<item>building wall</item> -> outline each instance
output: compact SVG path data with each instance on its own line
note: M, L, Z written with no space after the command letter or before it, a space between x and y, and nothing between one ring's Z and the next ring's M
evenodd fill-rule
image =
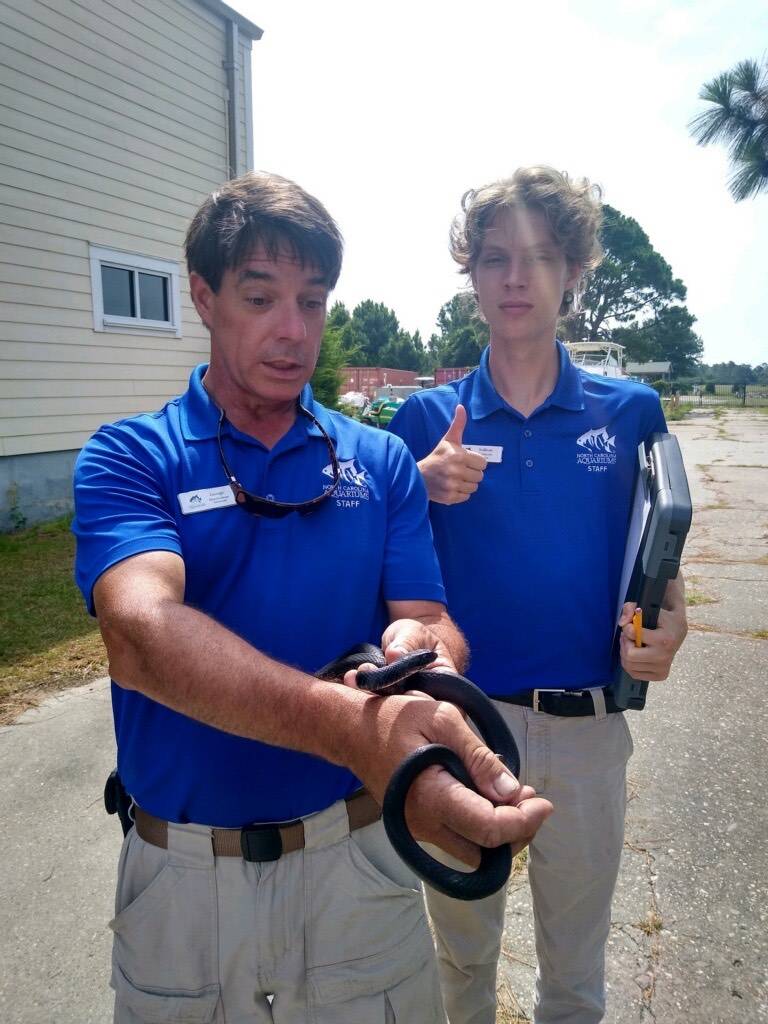
M94 331L89 255L89 243L182 263L182 241L190 218L206 194L228 177L225 21L192 0L130 0L23 0L0 0L0 249L0 458L18 459L42 453L64 452L60 465L71 467L72 455L103 422L155 408L184 388L190 368L206 356L209 340L193 308L181 263L181 337L146 333L107 333ZM244 102L251 42L240 33L238 93ZM23 504L25 492L6 465L0 475L0 513L12 487ZM242 103L239 169L248 167L246 114Z

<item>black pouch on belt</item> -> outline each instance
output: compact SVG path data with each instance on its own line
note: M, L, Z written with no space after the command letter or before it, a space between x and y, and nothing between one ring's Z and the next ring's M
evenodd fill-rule
M109 774L104 789L104 802L106 810L109 815L117 814L121 824L124 837L133 826L133 821L129 813L132 801L123 784L116 769Z

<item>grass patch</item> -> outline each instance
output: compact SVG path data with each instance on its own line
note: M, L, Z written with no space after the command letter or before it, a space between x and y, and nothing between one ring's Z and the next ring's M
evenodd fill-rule
M24 704L20 694L31 693L45 686L58 686L84 681L106 671L106 655L96 623L87 613L73 579L74 539L69 530L69 517L16 533L0 535L0 711L21 710Z
M527 1015L516 997L506 982L502 981L497 988L497 1007L496 1024L528 1024L532 1020Z
M499 1004L497 1008L496 1024L530 1024L531 1018L526 1015L523 1011L513 1004L512 1006L506 1006Z
M637 922L636 927L644 933L649 936L657 934L662 930L663 924L663 920L659 912L655 909L649 909L641 921Z
M768 630L758 630L750 632L750 635L754 638L759 639L768 640Z
M514 856L512 867L510 874L510 881L526 873L527 872L529 848L527 846Z
M680 403L674 406L668 401L664 405L664 413L667 421L675 421L682 420L693 408L692 403Z
M691 606L704 605L713 603L717 603L715 599L708 596L694 589L686 589L685 602L687 606Z

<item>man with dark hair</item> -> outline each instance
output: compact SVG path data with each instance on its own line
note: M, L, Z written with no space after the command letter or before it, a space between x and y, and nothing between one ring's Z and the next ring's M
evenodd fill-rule
M438 668L454 670L465 662L464 642L444 610L444 594L430 538L424 489L412 458L398 438L356 424L314 402L308 384L319 352L328 296L341 268L341 235L322 205L293 183L271 175L249 175L226 185L203 204L188 233L187 250L192 300L211 336L210 364L193 370L188 390L156 412L102 427L82 450L75 477L78 584L103 633L109 656L120 777L133 801L133 822L122 849L117 889L112 974L118 1024L167 1021L347 1024L444 1020L431 940L416 879L394 854L383 831L378 807L393 771L406 755L427 742L442 742L459 752L480 791L475 794L441 771L426 772L413 788L406 810L412 831L471 861L480 844L525 843L551 808L519 785L450 705L415 696L376 697L311 675L359 641L379 643L389 662L418 647L436 651Z
M619 586L639 445L666 426L657 394L642 384L590 375L576 368L555 336L558 317L572 309L584 273L599 263L600 196L587 181L574 182L551 168L533 167L467 194L451 235L453 257L470 280L491 336L478 368L460 381L410 396L389 428L405 440L418 462L431 499L430 514L450 612L470 642L472 680L494 698L522 753L521 778L553 801L554 812L531 843L528 872L532 890L538 966L534 1015L535 1024L596 1024L604 1014L604 949L610 927L610 908L623 842L626 764L633 748L629 731L610 694ZM436 929L443 990L450 1024L494 1024L495 981L505 910L504 892L473 904L460 904L428 889L428 906ZM682 580L671 581L657 629L644 631L645 647L635 648L631 604L622 608L621 662L635 679L664 680L687 629Z

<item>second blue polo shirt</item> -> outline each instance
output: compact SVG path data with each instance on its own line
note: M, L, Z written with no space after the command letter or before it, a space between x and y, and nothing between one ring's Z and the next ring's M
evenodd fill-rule
M576 689L607 684L613 677L612 649L621 571L640 443L666 427L658 396L648 385L590 375L573 366L564 348L558 344L559 377L552 395L526 419L506 403L496 391L489 370L487 348L478 369L456 382L412 395L393 418L390 429L404 439L418 461L430 453L445 434L459 402L467 409L468 420L463 443L489 447L492 455L477 493L464 503L448 506L430 502L430 516L447 594L449 611L464 632L471 647L470 679L491 695L506 695L536 687Z

